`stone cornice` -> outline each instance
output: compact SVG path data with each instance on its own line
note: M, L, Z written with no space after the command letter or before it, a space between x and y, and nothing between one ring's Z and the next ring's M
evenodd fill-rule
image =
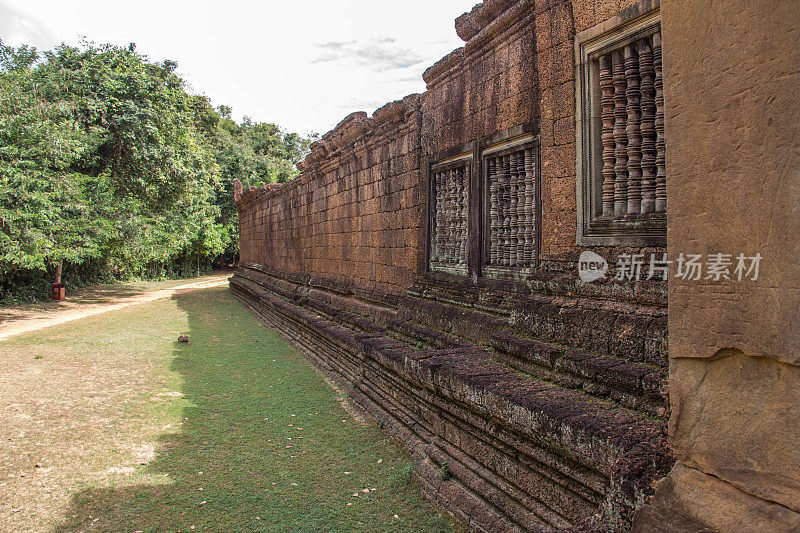
M364 111L352 113L346 117L335 127L309 146L312 152L296 166L301 172L301 176L282 184L274 183L249 187L235 197L237 209L241 212L253 204L286 189L299 186L313 179L314 172L326 168L331 159L349 151L355 152L359 146L365 147L377 144L385 144L383 140L387 133L396 131L407 118L420 111L421 101L421 94L412 94L399 100L388 103L375 111L370 118Z
M481 4L477 4L470 12L462 14L455 21L456 34L464 41L470 41L494 23L503 18L506 12L519 3L524 3L519 0L484 0ZM534 3L525 1L524 4L529 4L531 8Z
M464 47L458 48L437 62L426 70L423 75L423 79L429 89L446 79L448 75L454 72L463 65L464 61L485 49L489 42L499 38L507 30L525 18L532 18L534 14L534 0L487 0L480 4L476 5L471 12L461 15L456 21L456 30L458 35L467 42Z

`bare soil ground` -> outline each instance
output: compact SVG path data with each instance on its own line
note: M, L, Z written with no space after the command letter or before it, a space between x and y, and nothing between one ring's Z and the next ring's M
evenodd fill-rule
M227 272L216 273L189 280L171 280L163 282L145 282L104 285L83 288L63 301L59 302L50 301L16 306L0 307L0 340L16 335L123 308L128 306L170 297L180 290L205 288L226 285L231 273Z

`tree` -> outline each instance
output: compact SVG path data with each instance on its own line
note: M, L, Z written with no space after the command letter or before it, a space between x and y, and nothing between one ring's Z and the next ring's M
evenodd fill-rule
M46 269L48 265L69 261L77 262L99 255L104 234L109 230L108 220L104 215L108 196L102 177L86 175L74 169L76 161L89 157L97 148L101 138L96 130L80 126L67 88L58 84L56 80L31 70L30 66L38 57L34 50L24 47L17 51L3 47L1 62L4 74L0 79L0 212L0 268L4 271L19 269Z
M124 47L86 43L80 48L63 45L42 54L30 47L9 48L0 44L0 292L7 291L19 272L45 272L54 265L89 266L89 277L100 268L110 269L116 277L142 276L173 264L212 258L223 252L238 253L238 230L232 183L237 177L245 186L289 180L298 173L294 164L307 152L308 140L272 124L255 122L248 118L237 124L228 106L213 108L206 97L188 93L173 61L156 63L136 52L134 44Z

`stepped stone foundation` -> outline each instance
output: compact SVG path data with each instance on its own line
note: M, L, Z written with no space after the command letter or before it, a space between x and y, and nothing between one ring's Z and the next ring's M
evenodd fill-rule
M701 172L704 133L675 106L690 98L684 73L709 66L675 41L685 32L700 40L713 26L664 8L655 0L540 1L487 0L456 20L456 31L467 43L425 71L426 92L387 104L370 116L354 112L312 146L295 181L237 191L242 257L230 288L251 310L289 338L360 406L412 453L424 491L476 531L629 531L684 531L735 523L703 519L699 497L719 504L749 500L734 517L741 523L797 524L796 468L778 475L774 463L798 459L788 443L798 425L781 429L774 453L766 441L753 470L741 469L740 440L760 408L771 409L766 387L797 398L796 334L763 345L760 332L741 329L732 317L709 323L706 314L725 299L708 283L701 287L716 299L700 303L688 282L674 286L658 276L609 275L595 282L579 281L578 256L589 249L614 265L632 257L663 257L670 227L670 252L693 240L687 225L708 199L692 171ZM732 399L752 380L758 381L747 409L736 409ZM769 424L797 419L797 404L783 403ZM800 206L795 182L780 185ZM727 237L740 238L738 214ZM771 327L773 318L760 318L759 327ZM668 347L667 323L674 327Z

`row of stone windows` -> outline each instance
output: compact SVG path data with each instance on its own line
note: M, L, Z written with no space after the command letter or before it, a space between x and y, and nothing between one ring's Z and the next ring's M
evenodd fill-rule
M655 9L645 14L635 13L621 17L616 25L602 24L576 36L578 149L577 173L578 185L578 245L601 245L664 246L666 237L667 177L665 164L664 105L660 16ZM435 270L513 278L531 271L537 265L539 248L540 198L538 171L538 145L530 138L520 141L506 142L503 147L487 146L434 165L430 168L429 213L429 269ZM482 179L470 183L473 172ZM469 213L481 214L472 220Z
M524 272L535 265L538 255L538 152L532 138L528 137L509 146L487 147L475 154L467 154L432 166L429 173L429 269L461 274L482 269L484 274L502 275L506 273ZM470 256L481 258L481 265L469 265ZM470 242L481 248L470 254ZM470 211L484 214L470 220ZM474 174L483 178L473 183L470 177ZM476 233L484 238L470 239L470 234ZM471 201L481 203L471 210Z

